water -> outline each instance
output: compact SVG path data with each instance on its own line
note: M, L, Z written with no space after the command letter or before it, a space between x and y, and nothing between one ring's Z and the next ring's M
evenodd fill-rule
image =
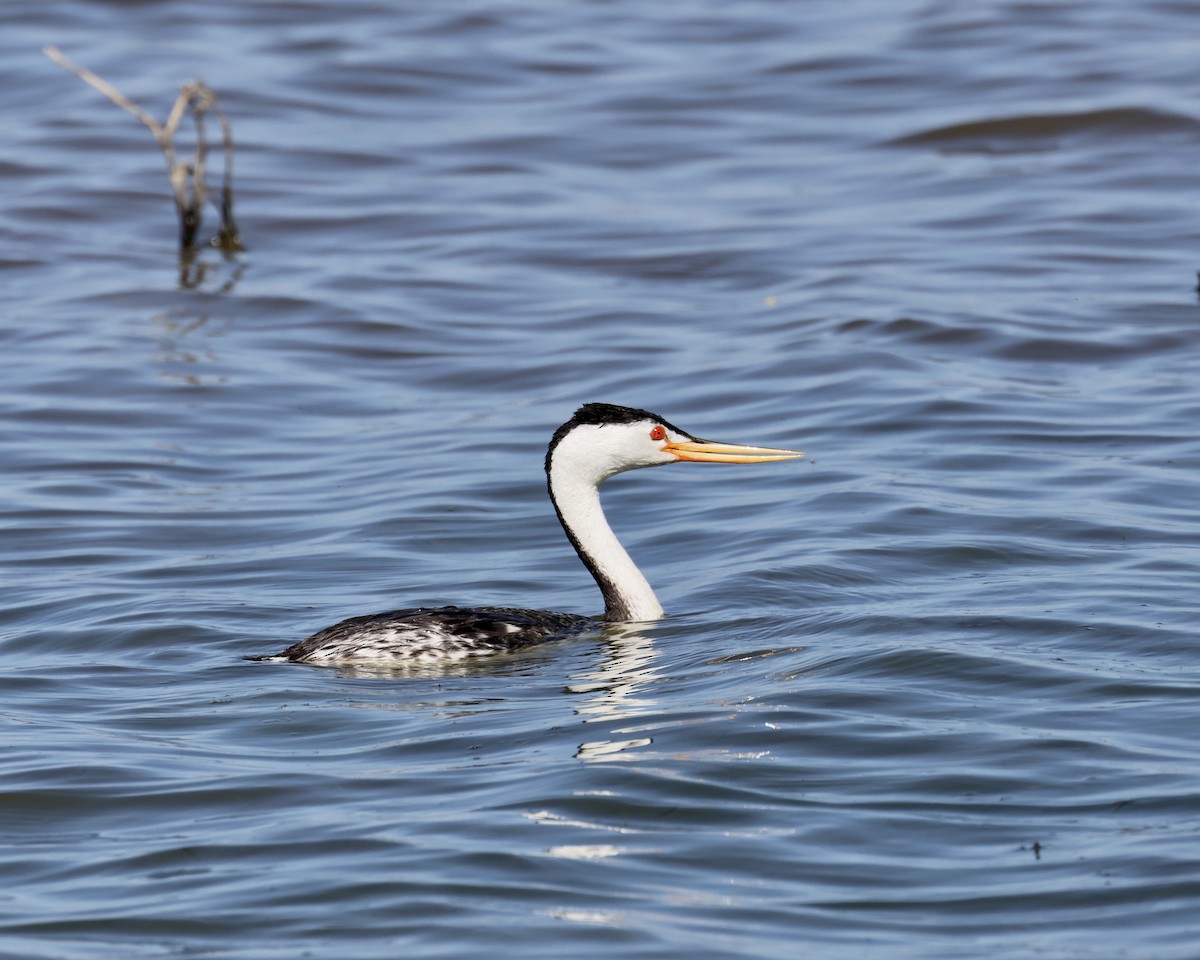
M11 1L0 12L0 265L4 567L0 625L0 955L23 958L384 956L659 957L1195 957L1200 954L1200 764L1196 757L1200 372L1198 11L1189 3L854 3L466 4ZM345 616L416 603L518 604L596 613L599 596L564 541L545 499L540 460L551 429L589 399L647 406L701 436L807 449L809 461L748 468L680 467L616 479L605 496L610 515L672 615L662 623L561 643L485 666L389 676L245 662ZM249 251L231 263L210 252L182 287L166 175L147 130L38 53L51 42L162 117L179 85L200 75L219 93L237 138L237 211Z

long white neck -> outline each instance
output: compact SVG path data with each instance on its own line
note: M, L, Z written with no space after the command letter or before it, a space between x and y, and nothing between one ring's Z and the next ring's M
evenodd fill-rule
M561 523L576 551L597 582L605 600L605 619L609 621L647 621L661 618L664 612L648 582L627 553L606 521L600 502L598 484L609 472L597 478L595 474L574 465L565 457L556 457L548 473L549 490Z

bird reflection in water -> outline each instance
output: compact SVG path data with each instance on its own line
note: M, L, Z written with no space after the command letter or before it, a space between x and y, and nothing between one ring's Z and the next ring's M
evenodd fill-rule
M656 655L652 634L654 624L613 624L605 630L605 655L595 667L580 674L566 687L569 694L585 698L574 707L584 723L618 722L649 714L658 707L652 695L652 686L662 675L661 669L655 665ZM627 739L600 739L581 743L576 753L577 758L589 761L606 761L616 759L623 753L651 745L653 738L635 737ZM620 734L633 731L614 729L609 732Z

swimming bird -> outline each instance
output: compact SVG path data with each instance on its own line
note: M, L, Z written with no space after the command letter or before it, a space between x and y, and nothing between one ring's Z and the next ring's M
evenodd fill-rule
M607 523L600 502L598 486L611 476L628 470L684 462L755 463L792 459L805 455L797 451L700 440L650 411L603 403L587 403L553 433L545 459L549 496L568 539L599 587L606 607L601 618L558 612L500 607L462 608L454 606L412 608L346 619L262 660L303 662L308 664L403 663L452 661L522 648L538 642L564 637L605 623L656 620L665 614L654 592Z

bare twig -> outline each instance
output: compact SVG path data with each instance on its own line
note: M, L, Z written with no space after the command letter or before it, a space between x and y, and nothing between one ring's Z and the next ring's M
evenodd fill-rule
M221 228L218 236L212 241L226 253L244 250L233 215L233 171L234 149L231 126L226 116L214 97L212 103L212 108L216 114L221 125L224 150L224 167L222 185L221 218Z
M208 192L204 177L208 147L205 135L204 114L211 109L216 113L222 127L225 164L221 205L221 229L210 243L229 255L243 249L233 216L232 162L234 149L230 124L218 105L216 96L203 82L197 81L182 86L165 123L160 123L139 106L98 75L74 63L56 47L48 46L42 49L47 57L103 94L115 104L133 115L149 128L164 155L180 221L180 249L185 257L194 251ZM190 162L179 162L175 151L174 138L185 114L190 112L196 129L197 144L194 159Z
M44 54L51 60L82 79L108 97L111 101L134 115L151 129L160 144L164 141L164 131L162 126L135 103L127 98L114 87L94 73L75 64L56 47L51 45L43 48Z

